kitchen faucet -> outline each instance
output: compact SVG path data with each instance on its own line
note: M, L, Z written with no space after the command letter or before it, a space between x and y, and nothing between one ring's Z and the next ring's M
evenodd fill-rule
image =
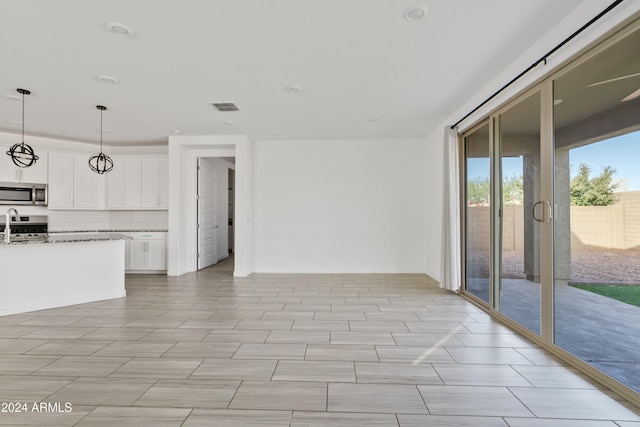
M18 215L19 215L16 209L14 208L9 208L6 213L6 221L4 233L4 243L6 244L10 243L10 225L11 215L12 211L16 217L18 222L20 220Z

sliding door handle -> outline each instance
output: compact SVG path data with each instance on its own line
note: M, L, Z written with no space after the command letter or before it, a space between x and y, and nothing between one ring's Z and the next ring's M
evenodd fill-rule
M534 220L541 223L544 222L544 218L541 218L541 219L536 216L536 209L538 205L544 203L543 201L538 201L533 205L532 210L532 216ZM544 213L543 211L543 215L544 217Z

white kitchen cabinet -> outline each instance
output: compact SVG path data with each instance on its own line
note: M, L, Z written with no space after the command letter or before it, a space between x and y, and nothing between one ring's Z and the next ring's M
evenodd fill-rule
M36 154L39 158L33 165L27 168L20 168L14 164L10 156L5 154L9 150L10 146L0 146L0 182L16 182L31 183L46 184L47 180L48 152L40 150L36 150Z
M142 160L137 158L118 158L114 157L114 166L112 171L107 174L106 183L107 188L106 207L109 209L132 209L141 207L142 185Z
M142 160L142 177L141 181L142 191L142 207L152 209L168 209L168 160L165 158L146 158Z
M50 152L49 156L48 185L48 205L50 209L84 209L89 210L102 208L104 195L102 177L91 170L88 164L89 154L75 155L71 153L60 153Z
M163 232L132 232L128 234L132 238L129 242L128 264L127 271L132 272L166 271L166 234Z

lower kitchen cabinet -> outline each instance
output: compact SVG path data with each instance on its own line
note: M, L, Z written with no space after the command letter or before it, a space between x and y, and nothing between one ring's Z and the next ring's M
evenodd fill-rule
M128 242L127 267L127 272L162 272L166 271L166 233L162 232L132 232L127 234L132 238Z

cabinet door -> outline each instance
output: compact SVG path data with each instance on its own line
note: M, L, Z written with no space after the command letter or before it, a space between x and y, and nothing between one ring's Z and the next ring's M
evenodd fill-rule
M37 183L47 183L47 174L48 152L39 150L35 153L39 158L33 165L27 168L22 168L18 167L12 162L11 157L6 154L10 147L2 145L0 148L0 182L14 182Z
M148 249L147 254L148 258L147 269L150 270L166 270L165 241L166 240L149 240L147 248Z
M74 197L74 202L73 206L78 209L95 209L99 207L100 194L99 189L99 179L100 175L92 171L89 167L88 160L90 156L76 155L74 158L74 175L73 179Z
M124 192L125 172L124 168L119 164L119 159L114 159L114 167L111 172L108 173L106 177L106 193L107 191L106 204L107 208L111 208L116 209L124 207Z
M47 184L48 156L48 152L39 150L35 154L40 158L33 165L27 168L19 168L19 176L21 182L30 183Z
M129 250L129 270L145 270L146 266L148 241L142 240L130 240Z
M129 208L137 208L141 207L141 159L124 159L120 161L122 162L124 167L124 185L123 189L124 201L124 207Z
M52 209L70 208L73 207L74 177L74 158L72 154L58 153L49 153L48 184L48 207Z
M168 209L169 203L169 174L168 159L159 159L159 202L158 206L161 208Z
M159 176L159 166L158 159L142 159L142 207L149 208L155 208L158 206L159 188L159 184L158 180Z

